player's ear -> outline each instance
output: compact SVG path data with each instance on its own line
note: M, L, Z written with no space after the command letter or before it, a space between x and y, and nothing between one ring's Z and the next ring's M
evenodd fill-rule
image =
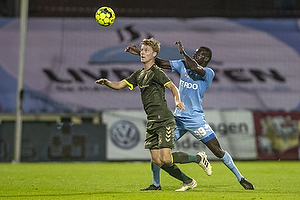
M153 54L155 58L158 54L158 53L154 51Z
M204 60L205 61L207 62L209 59L209 57L205 57Z

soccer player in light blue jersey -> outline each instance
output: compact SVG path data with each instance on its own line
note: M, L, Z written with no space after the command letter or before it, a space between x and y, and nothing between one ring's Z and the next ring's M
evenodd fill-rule
M211 84L215 75L213 70L207 66L212 57L212 51L207 47L201 47L196 50L192 58L186 53L181 42L178 41L174 43L179 47L179 52L183 57L185 59L175 60L166 60L156 57L155 61L158 66L164 69L169 69L180 74L179 92L181 100L185 105L185 110L175 109L174 114L173 112L176 121L175 140L180 139L186 132L190 132L198 140L204 143L212 152L216 157L220 158L223 163L232 171L241 185L246 189L253 190L255 186L248 181L247 181L239 171L235 165L233 160L229 153L221 148L220 144L214 132L206 121L202 106L202 101L205 91ZM196 155L189 155L183 152L175 152L172 154L174 163L189 163L193 162L198 163L203 168L207 175L212 175L211 167L204 152L200 152ZM160 168L152 163L151 162L151 167L153 174L153 184L143 190L161 190L160 181ZM131 45L126 48L125 51L137 55L141 54L137 45Z

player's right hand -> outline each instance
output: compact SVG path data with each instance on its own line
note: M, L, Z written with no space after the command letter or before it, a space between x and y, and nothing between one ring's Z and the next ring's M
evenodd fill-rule
M183 110L185 110L185 106L183 102L179 101L180 102L175 102L176 106L175 104L176 108Z
M175 45L178 45L180 55L181 54L185 53L184 52L184 49L181 41L177 41L176 43L175 41Z

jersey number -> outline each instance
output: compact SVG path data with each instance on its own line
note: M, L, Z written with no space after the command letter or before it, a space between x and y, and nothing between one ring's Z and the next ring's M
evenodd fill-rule
M206 135L206 132L204 128L202 127L201 127L197 130L193 132L200 137L202 137Z

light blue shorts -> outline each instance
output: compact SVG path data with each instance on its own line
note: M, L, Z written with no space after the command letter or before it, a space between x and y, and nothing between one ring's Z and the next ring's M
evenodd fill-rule
M209 125L206 121L204 117L204 115L202 119L196 119L198 120L190 119L183 117L174 116L176 121L175 134L175 138L174 136L175 141L179 140L186 132L190 132L196 139L204 143L205 143L215 137L217 136L215 134Z

